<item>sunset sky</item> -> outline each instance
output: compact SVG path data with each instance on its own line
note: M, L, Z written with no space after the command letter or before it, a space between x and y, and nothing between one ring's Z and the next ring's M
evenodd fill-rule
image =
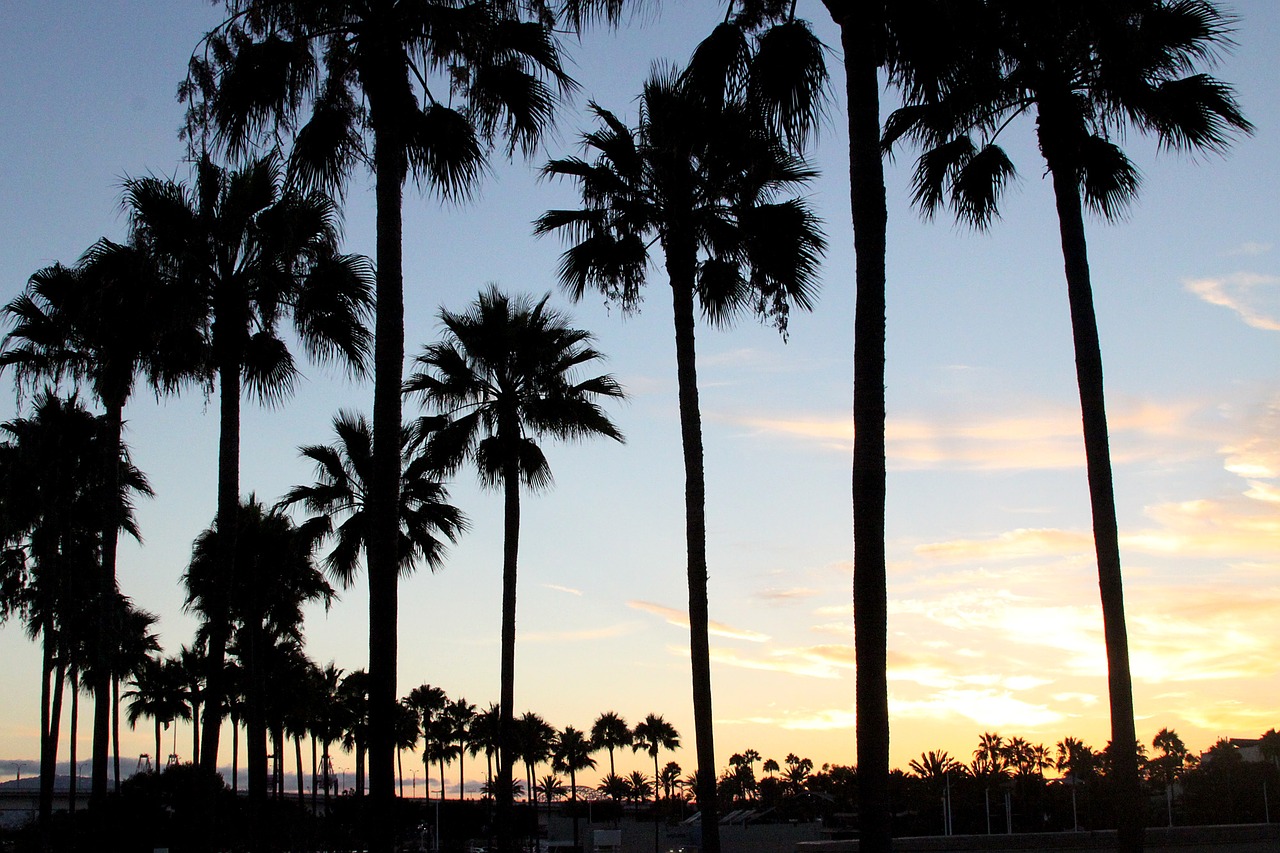
M1007 146L1021 173L989 235L920 217L908 206L911 151L889 163L888 518L892 763L899 767L929 748L968 760L983 730L1051 744L1071 734L1101 748L1108 738L1105 664L1066 296L1052 198L1029 122L1009 128ZM1280 98L1274 75L1280 10L1271 0L1235 0L1237 46L1214 71L1233 85L1256 131L1224 156L1178 157L1133 134L1123 141L1146 178L1141 197L1120 223L1087 222L1106 377L1139 738L1173 727L1198 752L1222 736L1252 737L1280 724ZM463 309L486 283L552 298L596 338L630 401L610 409L628 441L549 447L555 488L524 499L518 618L517 708L584 729L606 709L635 722L650 712L664 714L683 734L682 767L693 768L680 449L669 289L655 268L642 314L624 318L592 297L572 306L555 285L559 241L531 237L531 221L546 209L573 205L573 187L537 181L544 159L575 152L590 98L634 121L636 96L654 60L682 61L723 14L723 4L664 0L616 33L594 30L564 47L581 88L542 153L529 162L497 160L474 202L446 206L408 187L405 208L406 349L411 356L439 335L438 308ZM780 761L790 751L822 763L854 764L850 490L853 267L839 41L817 0L804 0L798 11L816 21L834 75L828 122L811 159L823 174L810 193L830 240L816 313L793 316L788 341L747 317L729 331L699 328L699 366L704 420L717 762L749 747ZM99 237L123 238L120 180L149 173L188 180L174 92L200 36L221 19L221 7L194 0L8 0L0 37L0 297L9 302L39 267L73 260ZM217 404L194 389L159 402L141 386L126 411L128 443L158 494L137 509L146 545L122 544L118 574L124 592L159 617L160 639L170 654L193 638L178 579L215 506ZM436 576L422 570L400 586L400 694L425 681L483 707L497 698L502 501L464 471L450 489L473 526ZM341 408L370 411L373 388L305 363L306 381L282 408L244 407L241 487L269 503L313 474L296 446L330 441L330 418ZM35 774L38 749L39 650L14 619L0 629L0 778ZM363 575L332 609L308 614L308 653L350 671L367 665L367 605ZM374 254L371 177L357 173L347 191L346 250ZM125 735L125 765L150 750L150 726ZM4 376L0 420L24 412ZM620 761L619 770L652 768L645 755ZM177 750L190 759L190 733L182 728Z

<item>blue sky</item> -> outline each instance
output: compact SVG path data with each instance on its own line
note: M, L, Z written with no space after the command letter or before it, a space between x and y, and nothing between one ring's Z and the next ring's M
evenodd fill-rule
M992 232L977 235L942 218L926 224L908 207L909 151L890 164L888 390L891 693L895 766L931 748L967 758L983 730L1052 743L1071 733L1101 747L1107 737L1105 679L1068 316L1051 194L1027 124L1008 146L1021 173ZM1277 262L1278 134L1274 60L1280 13L1268 0L1239 1L1238 45L1215 72L1234 84L1256 131L1224 157L1178 158L1133 134L1124 142L1146 178L1141 198L1119 224L1087 223L1106 376L1141 737L1175 727L1193 748L1280 725L1280 642L1272 620L1280 599L1280 266ZM408 189L404 213L408 353L437 337L437 308L461 309L486 283L552 297L591 331L632 398L613 412L629 441L550 448L556 488L526 499L522 538L517 701L558 725L587 726L601 711L666 714L692 746L685 608L682 486L668 289L655 269L642 313L624 319L592 298L571 306L555 288L558 241L532 239L530 222L545 209L573 204L572 188L536 180L543 157L573 152L588 97L626 116L654 59L682 61L724 11L712 3L659 4L618 33L592 32L565 48L582 89L539 158L495 165L472 203L446 206ZM751 747L778 759L792 751L821 762L853 763L849 475L853 292L843 111L838 97L812 159L823 174L810 193L830 237L817 312L793 317L789 341L745 318L733 331L698 331L706 450L717 758ZM186 176L174 90L199 36L220 19L218 6L157 0L98 2L11 0L0 42L0 298L8 302L38 267L74 259L98 237L124 235L118 188L124 175ZM146 546L121 549L121 585L141 606L158 613L167 650L192 639L177 580L214 507L216 404L193 392L158 402L139 392L127 411L129 442L158 495L138 509ZM497 697L500 501L462 474L452 492L474 523L439 575L419 573L401 587L401 693L424 681L483 706ZM245 405L241 489L271 501L311 474L295 447L326 440L337 408L369 409L372 389L310 365L297 397L273 411ZM0 758L35 758L39 685L37 649L13 622L0 630L5 707L0 713ZM309 616L311 655L350 670L365 665L365 599L358 583L330 612ZM356 174L347 193L346 248L373 254L371 178ZM817 2L799 9L817 22L840 93L838 40ZM0 417L18 413L13 394L3 393ZM149 751L145 731L124 752Z

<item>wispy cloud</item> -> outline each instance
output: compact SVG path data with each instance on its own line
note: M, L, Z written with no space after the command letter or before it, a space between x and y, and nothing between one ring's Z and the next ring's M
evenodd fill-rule
M1043 528L1039 529L1021 528L984 539L963 539L921 544L914 549L917 555L930 560L945 562L965 562L985 560L1026 559L1031 557L1087 555L1093 544L1092 535L1076 531Z
M794 587L790 588L772 588L761 590L754 594L756 598L769 602L780 602L800 600L815 597L821 594L821 590L805 587Z
M1206 302L1232 310L1248 325L1255 328L1272 331L1280 331L1280 277L1248 272L1238 272L1225 277L1193 279L1184 283L1187 290Z
M638 626L633 623L621 623L616 625L604 626L599 628L568 631L536 632L527 632L520 635L519 639L521 643L539 644L588 642L624 636L635 633Z
M1046 705L1017 698L1010 691L993 689L950 689L938 691L924 700L890 699L890 713L896 717L937 720L960 717L970 720L985 728L1007 727L1033 729L1059 723L1067 719L1067 715Z
M887 463L895 470L922 470L942 468L961 470L1051 470L1084 467L1079 410L1064 405L1027 414L929 420L918 418L891 418L886 424ZM1152 439L1176 440L1194 435L1190 422L1201 406L1190 402L1158 404L1147 400L1113 404L1109 417L1113 438L1113 461L1120 463L1156 458L1167 451ZM819 448L849 453L853 440L851 420L843 414L836 416L785 417L747 416L735 420L760 435L771 435L814 443Z
M658 616L669 624L689 629L689 619L686 611L668 607L649 602L632 600L627 602L628 607ZM709 620L708 634L725 638L755 642L764 642L770 639L769 635L754 631L735 628L713 620Z
M1273 244L1269 242L1248 241L1235 246L1223 254L1229 256L1260 256L1268 253L1273 249Z
M578 589L555 584L542 584L543 587L550 590L561 592L579 597L583 596L583 592Z

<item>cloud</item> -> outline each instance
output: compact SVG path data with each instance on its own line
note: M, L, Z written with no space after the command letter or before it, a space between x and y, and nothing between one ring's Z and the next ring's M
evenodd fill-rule
M553 584L542 584L543 587L550 590L557 591L581 597L584 593L582 591L574 588Z
M890 699L890 712L894 717L936 720L961 717L972 721L986 728L1012 727L1017 728L1039 728L1067 720L1067 715L1046 706L1014 697L1011 692L991 689L953 689L939 691L928 698L920 700Z
M571 631L551 632L532 632L522 633L519 638L520 643L538 644L580 642L588 642L628 635L636 632L637 626L633 623L622 623L594 629L584 629Z
M1280 331L1280 277L1247 272L1239 272L1225 277L1187 280L1183 283L1187 290L1209 304L1224 307L1237 313L1246 324L1255 328L1271 331Z
M628 601L627 606L661 617L669 624L689 629L689 619L686 611L681 610L643 601ZM745 629L738 629L713 620L709 620L708 634L730 639L744 640L752 642L764 642L770 639L769 635Z
M782 602L810 598L823 594L820 590L804 587L794 587L792 588L772 588L759 591L755 594L756 598L771 602Z
M888 465L894 470L1058 470L1084 467L1084 455L1079 411L1071 406L1054 406L1034 413L1013 415L988 415L949 419L895 418L886 422L886 450ZM1109 419L1113 440L1113 461L1117 464L1155 458L1167 458L1168 448L1152 440L1179 440L1194 436L1189 420L1202 406L1188 402L1159 404L1148 401L1119 402L1112 405ZM747 416L732 419L760 435L778 436L809 442L821 449L850 453L853 439L851 418L843 414L836 416L785 417Z
M1059 556L1077 557L1090 555L1094 546L1092 535L1079 532L1042 528L1038 529L1020 528L985 539L964 539L922 544L913 549L918 556L941 562L964 562L988 560L1025 559L1030 557Z

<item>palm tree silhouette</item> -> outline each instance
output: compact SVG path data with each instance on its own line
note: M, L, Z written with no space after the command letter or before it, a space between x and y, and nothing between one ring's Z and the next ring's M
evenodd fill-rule
M659 778L658 757L662 748L670 751L679 748L680 744L678 731L660 715L648 714L633 730L632 752L645 751L653 758L655 771L654 778ZM657 795L655 788L655 804Z
M575 243L563 254L559 279L574 300L595 288L628 311L638 309L652 245L661 249L672 293L681 434L684 461L692 684L699 777L698 805L705 816L703 841L708 853L719 853L716 833L714 783L716 770L712 727L703 446L696 371L695 318L697 308L716 325L727 325L741 310L750 308L784 328L791 307L811 308L818 262L824 243L815 219L801 198L776 200L780 194L804 185L814 173L759 121L757 112L740 99L714 104L672 69L656 73L643 87L638 128L631 129L612 113L593 102L590 108L602 126L582 137L592 161L576 158L553 160L544 167L544 175L573 179L581 193L582 209L549 211L536 221L535 234L564 233Z
M341 411L333 418L333 429L338 441L331 445L310 445L300 448L301 455L315 462L316 480L313 485L293 487L276 506L281 508L299 504L313 515L306 525L321 536L334 538L336 544L324 560L329 573L344 589L352 585L362 552L367 555L372 526L369 509L373 459L373 434L365 416ZM438 479L424 455L411 453L409 428L401 430L401 469L399 495L397 562L401 573L408 574L421 560L433 571L442 566L446 540L452 544L468 525L462 512L447 502L448 490Z
M453 750L458 759L459 765L459 800L465 799L465 755L470 746L471 726L476 717L476 705L467 702L464 697L450 702L442 713L441 718L449 726L449 735Z
M39 382L67 378L88 386L104 408L108 442L119 446L123 435L123 411L140 373L158 390L172 390L194 367L192 356L198 342L183 319L187 307L171 287L165 287L146 257L135 245L119 245L103 238L88 250L72 268L57 263L33 273L24 292L5 306L4 314L13 325L0 347L0 369L13 368L19 388ZM100 802L106 792L111 698L119 683L105 662L91 667L95 679L89 682L95 696L91 781L93 802ZM110 602L115 587L118 521L107 517L102 535L102 568L96 630L101 635L112 633ZM107 645L95 642L88 650L94 658L106 652ZM113 491L119 485L111 480L106 486Z
M105 418L93 416L74 395L64 400L47 388L36 395L31 416L0 424L0 544L4 549L6 582L1 590L3 612L20 611L29 637L42 642L40 819L42 828L47 829L52 803L58 729L67 666L78 643L92 642L109 648L112 636L103 632L101 597L111 598L106 608L113 609L117 592L113 582L108 595L100 583L103 531L109 526L140 538L132 514L132 495L151 495L145 476L129 462L126 447L114 439ZM75 628L92 630L88 639L74 637ZM110 694L97 693L105 705Z
M515 753L512 758L513 763L517 756L524 762L526 771L526 790L532 798L538 795L536 773L537 765L551 758L556 737L556 730L541 716L533 712L526 712L515 722L516 738Z
M596 760L590 756L594 749L589 737L583 732L571 726L567 726L555 736L552 748L552 765L555 772L568 772L570 780L571 801L576 804L577 798L576 774L583 770L596 768ZM575 808L573 815L573 836L574 846L578 847L578 816Z
M368 309L371 271L366 258L338 253L337 207L330 198L318 192L304 193L284 187L281 165L275 157L262 158L237 171L222 169L206 155L197 160L193 186L153 177L126 180L125 201L135 242L181 286L207 336L202 362L216 378L219 396L218 522L227 535L220 537L223 589L235 586L235 536L231 526L239 510L240 402L245 389L266 402L276 402L291 392L298 374L279 328L285 314L291 315L294 331L312 357L341 360L354 374L362 373L371 338L362 321ZM229 626L216 620L208 633L209 669L200 764L210 772L215 771L224 701L221 679ZM226 608L214 605L215 621Z
M614 749L623 747L630 746L632 741L632 732L625 720L615 712L609 711L601 714L593 723L590 734L591 739L597 748L603 748L608 751L610 763L610 776L616 773L614 761Z
M424 741L423 756L429 779L428 740L435 730L434 723L437 716L447 706L448 698L443 689L425 683L412 689L406 699L407 704L414 709L418 716L420 733ZM428 781L426 788L426 799L430 800L430 786Z
M176 658L166 659L157 655L149 657L131 676L131 685L122 696L128 700L126 718L131 730L143 716L151 718L154 723L154 742L153 769L158 774L163 770L161 732L179 719L189 719L190 713L182 683L182 678Z
M1227 45L1230 21L1212 2L1063 0L1028 5L1007 0L990 0L977 6L969 51L932 85L913 92L913 102L890 118L885 145L902 136L912 136L926 148L916 172L916 200L928 214L949 201L960 218L982 228L995 216L1001 191L1014 174L1013 165L996 140L1017 115L1035 113L1037 142L1053 184L1067 282L1108 665L1112 743L1125 744L1114 763L1120 850L1141 851L1143 811L1137 756L1126 747L1136 740L1113 480L1105 407L1102 359L1092 293L1083 215L1086 206L1108 219L1115 219L1138 193L1139 173L1115 140L1126 125L1156 136L1161 145L1180 151L1223 151L1234 133L1251 131L1228 85L1194 69Z
M231 629L232 646L245 672L249 796L260 803L267 795L266 763L267 759L268 702L273 681L272 666L284 667L289 645L301 646L303 606L317 600L327 607L335 594L315 563L315 532L296 527L287 515L269 510L252 496L240 506L232 528L216 523L198 536L183 580L188 591L184 607L205 619L201 629L207 639L224 625ZM226 586L223 572L226 532L235 529L234 559L238 567L231 586Z
M405 392L419 394L440 416L419 421L427 438L426 455L442 470L455 473L466 460L474 463L483 485L504 490L504 543L501 634L501 742L497 798L499 833L511 832L513 746L516 591L520 520L520 487L538 490L551 485L550 466L536 440L544 436L568 441L603 436L622 442L622 435L597 402L601 398L623 398L623 390L609 374L586 378L579 374L604 357L592 347L591 333L570 327L565 317L547 306L548 295L535 303L529 298L510 299L491 285L465 313L440 312L446 340L429 346L415 360L416 371L405 382ZM509 838L498 845L506 850Z
M555 103L572 84L561 68L549 6L540 2L521 7L481 0L459 4L441 0L403 4L318 4L296 0L227 0L228 20L206 38L206 55L194 58L180 97L191 105L189 131L203 140L212 124L213 138L234 153L242 152L259 131L295 133L290 169L302 181L335 189L360 161L371 164L374 176L377 217L377 296L374 406L375 461L373 482L370 625L372 788L381 809L389 809L393 795L393 720L396 672L397 577L394 554L381 546L395 541L404 333L402 193L408 174L450 199L467 195L484 175L488 147L502 140L509 156L518 148L530 154L551 120ZM390 819L378 823L377 846L391 849ZM566 5L581 10L614 3L577 2Z

